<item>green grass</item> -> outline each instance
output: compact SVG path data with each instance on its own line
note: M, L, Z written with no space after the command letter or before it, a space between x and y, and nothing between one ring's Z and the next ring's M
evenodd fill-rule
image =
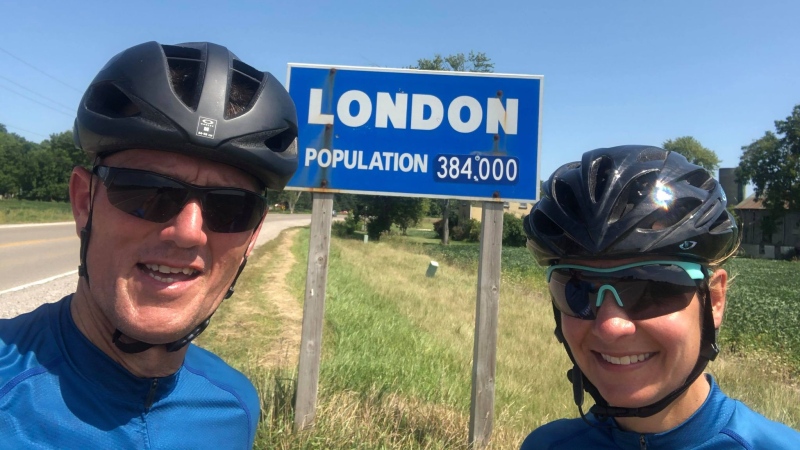
M70 203L34 201L11 199L4 199L0 201L0 224L42 223L72 221L73 219Z
M538 289L545 289L544 276L545 270L536 263L533 257L527 249L522 247L503 247L501 255L501 266L503 282L522 283ZM449 264L471 271L477 271L480 254L479 244L472 243L464 245L424 245L421 250L435 259L446 261Z
M299 231L289 252L271 244L258 251L239 284L238 294L224 304L201 340L246 374L257 387L262 399L262 418L255 449L466 449L469 414L478 245L430 245L395 236L366 244L358 240L334 238L331 243L316 425L303 433L292 433L292 402L296 365L259 361L260 353L276 345L281 324L269 299L274 280L267 275L294 260L286 278L289 293L300 304L304 294L309 231ZM553 419L577 416L565 372L570 362L552 334L553 321L541 270L524 248L504 248L502 256L503 279L498 333L495 416L492 449L516 449L528 431ZM736 317L745 302L737 300L760 266L768 261L737 260L727 268L736 275L723 334L723 354L709 366L725 391L770 418L800 427L800 392L790 372L763 347L742 347L730 352L732 339L727 328L740 328ZM792 277L792 266L765 266L766 278ZM427 278L423 275L431 258L441 262L436 277ZM758 288L764 299L780 300L773 291ZM796 323L785 323L786 330L798 330Z

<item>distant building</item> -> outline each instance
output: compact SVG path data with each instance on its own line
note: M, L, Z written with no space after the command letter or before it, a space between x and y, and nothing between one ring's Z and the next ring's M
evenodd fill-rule
M470 219L481 221L482 213L482 202L474 201L465 201L459 201L459 221ZM504 212L512 214L520 218L522 218L530 213L533 203L519 202L503 202Z
M741 247L748 255L759 258L778 259L795 255L800 247L800 211L788 211L772 236L765 236L760 227L762 218L766 215L766 210L760 201L755 201L755 196L751 195L734 207L741 221L742 243Z
M720 168L718 179L727 198L727 203L730 205L736 205L745 200L745 185L741 183L738 183L735 177L735 168Z

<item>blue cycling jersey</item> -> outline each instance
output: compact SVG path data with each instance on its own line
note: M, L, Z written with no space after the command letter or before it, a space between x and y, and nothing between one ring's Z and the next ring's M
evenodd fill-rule
M604 423L599 421L590 413L586 418L599 426L594 428L581 419L563 419L546 424L533 431L522 444L521 450L546 449L661 449L702 449L706 450L729 449L800 449L800 433L785 425L767 419L741 403L726 396L720 389L712 377L707 375L711 388L709 395L700 408L683 423L672 429L662 433L644 434L620 430L612 419Z
M235 449L252 448L260 410L260 403L255 389L246 377L209 352L190 344L183 366L174 374L166 377L145 379L136 377L101 351L77 329L70 312L71 295L58 302L44 305L31 312L12 319L0 320L0 449Z

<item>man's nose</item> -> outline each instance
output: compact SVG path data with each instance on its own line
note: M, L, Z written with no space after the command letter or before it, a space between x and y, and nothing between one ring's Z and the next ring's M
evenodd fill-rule
M186 248L203 245L207 242L207 236L203 221L201 203L196 199L191 199L173 219L169 221L167 227L162 230L162 238L175 242L179 247Z

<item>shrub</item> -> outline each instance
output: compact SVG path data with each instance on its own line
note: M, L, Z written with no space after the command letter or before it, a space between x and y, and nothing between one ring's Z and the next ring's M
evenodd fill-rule
M354 235L356 230L360 229L362 225L360 221L356 220L352 214L348 214L344 221L334 221L332 224L332 235L339 237L345 237L349 236Z
M480 222L474 219L469 219L453 227L450 237L456 241L469 241L476 242L479 240L480 232Z
M522 219L519 218L509 213L504 213L503 220L503 245L513 247L525 247L527 239L523 228Z

